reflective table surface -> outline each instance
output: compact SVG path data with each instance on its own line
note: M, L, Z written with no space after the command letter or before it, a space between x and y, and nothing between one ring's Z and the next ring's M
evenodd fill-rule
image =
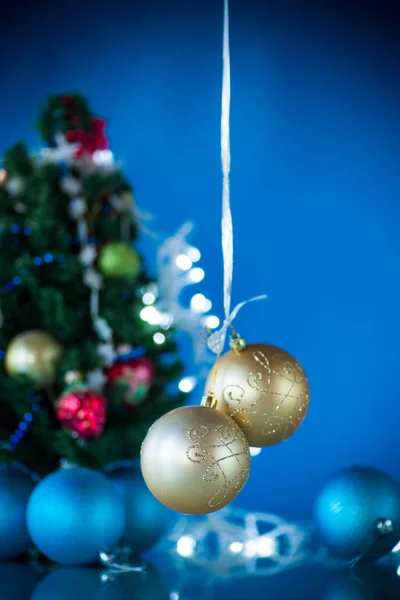
M359 561L351 566L332 557L316 536L311 523L290 523L276 515L265 513L252 513L230 508L206 517L179 517L159 544L142 558L130 556L129 552L120 552L118 561L124 568L145 566L141 572L122 572L108 566L85 568L60 567L37 558L28 562L0 563L0 600L162 600L393 600L400 600L400 543L393 552L376 563Z
M99 568L46 568L20 563L2 563L0 567L0 599L5 600L86 600L90 599L109 600L254 600L260 599L277 600L317 599L326 600L395 600L400 598L400 580L394 564L358 566L352 569L334 569L323 564L297 566L271 576L248 576L232 579L220 580L198 569L183 570L179 572L167 572L161 567L147 563L146 574L134 573L110 574Z

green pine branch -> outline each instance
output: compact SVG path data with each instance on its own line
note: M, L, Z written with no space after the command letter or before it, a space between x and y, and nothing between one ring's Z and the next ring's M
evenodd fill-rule
M8 185L0 185L0 305L4 322L0 330L0 351L6 352L8 345L19 333L33 329L44 330L58 339L64 350L54 383L48 390L36 390L28 378L10 376L5 369L4 360L0 360L0 459L20 461L33 471L43 475L56 469L64 461L102 469L109 462L137 458L142 440L153 421L169 410L183 404L183 394L170 392L170 384L181 375L182 367L173 329L165 331L166 341L161 345L155 344L153 337L157 329L141 319L143 287L152 281L141 257L141 269L134 280L104 278L99 295L100 316L106 319L113 331L115 345L123 343L142 350L155 366L155 380L144 402L131 409L126 408L110 385L103 390L107 401L107 421L103 434L97 439L85 441L77 439L58 422L56 415L57 400L65 389L65 377L68 372L79 371L85 377L90 372L104 367L98 348L101 342L93 326L90 305L90 290L84 282L84 266L78 257L81 250L76 221L70 217L69 208L71 198L63 189L62 180L65 175L65 164L48 164L30 155L24 144L17 144L5 154L3 165L7 172L7 182L18 179L18 190L11 193ZM111 201L112 196L133 195L132 188L121 171L87 169L76 160L70 169L70 176L79 180L87 208L85 216L91 240L99 250L107 243L120 240L123 225L130 219L128 232L132 245L137 238L138 226L130 209L123 214L118 212ZM38 119L38 128L45 142L53 145L57 133L66 134L71 127L78 131L90 131L93 114L82 95L51 96ZM33 418L23 439L12 449L8 441L26 416L32 414ZM33 403L40 409L33 413Z

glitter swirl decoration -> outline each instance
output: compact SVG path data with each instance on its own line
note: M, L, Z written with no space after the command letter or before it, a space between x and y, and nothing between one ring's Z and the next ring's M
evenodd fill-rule
M150 429L143 443L141 453L141 467L146 484L155 497L169 508L184 514L204 514L211 513L227 505L238 495L248 479L250 467L250 455L249 448L245 435L233 419L217 410L203 406L188 406L173 410L159 419Z
M211 434L211 442L213 433L207 426L203 425L193 427L188 433L188 437L194 444L187 449L186 454L188 459L194 463L209 463L202 477L203 481L210 483L220 480L222 485L220 489L210 498L208 505L210 508L217 509L222 505L224 506L231 487L232 487L238 494L246 482L248 477L248 469L244 470L239 459L244 455L248 456L249 450L245 445L238 451L230 446L237 442L239 438L243 438L242 434L237 429L232 427L231 419L226 417L226 425L218 425L215 430L219 443L211 443L207 445ZM235 458L240 469L239 473L231 479L228 478L224 470L224 462ZM227 453L217 458L217 456L222 448Z
M206 392L214 395L217 402L217 408L234 419L238 423L245 433L250 445L256 447L264 447L277 444L287 439L295 433L302 423L307 413L310 396L309 387L306 375L300 364L287 352L274 346L265 344L250 344L240 351L232 350L218 360L206 383Z

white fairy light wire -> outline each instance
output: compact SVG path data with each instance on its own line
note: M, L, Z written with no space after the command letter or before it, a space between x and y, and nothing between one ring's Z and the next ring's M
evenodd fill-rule
M231 91L230 64L229 21L229 0L224 0L223 56L223 73L221 119L221 151L223 182L222 215L222 242L224 275L223 292L225 320L221 328L210 336L208 340L208 346L215 354L220 354L223 350L228 329L239 311L248 302L265 299L267 295L260 295L237 305L231 313L231 300L233 269L233 232L232 217L230 205L230 180L229 180L231 165L230 140L230 113Z

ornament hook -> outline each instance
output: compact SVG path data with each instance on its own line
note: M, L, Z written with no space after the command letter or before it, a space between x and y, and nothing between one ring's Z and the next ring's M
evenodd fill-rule
M350 562L350 568L353 568L368 552L372 548L379 538L388 535L393 532L393 524L392 520L388 519L380 518L375 522L376 534L372 541L362 553Z
M376 527L377 531L381 537L382 536L387 535L393 532L393 522L389 519L378 519L376 523Z
M203 397L201 402L201 406L214 409L217 407L217 401L213 392L207 392L207 394Z
M245 340L236 332L234 328L231 323L230 327L232 332L230 339L229 345L233 352L237 354L244 350L247 346Z

